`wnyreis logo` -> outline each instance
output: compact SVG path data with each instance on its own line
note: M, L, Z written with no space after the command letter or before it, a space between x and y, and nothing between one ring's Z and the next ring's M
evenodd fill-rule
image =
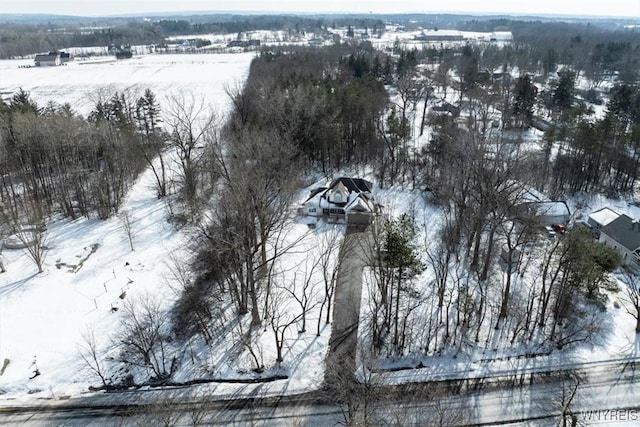
M636 421L640 420L640 410L636 409L615 409L611 410L598 410L582 411L580 414L583 421L618 421L622 422L629 421Z

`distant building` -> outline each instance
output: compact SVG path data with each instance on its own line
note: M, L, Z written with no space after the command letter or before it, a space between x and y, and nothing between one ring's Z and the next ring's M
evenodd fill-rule
M464 41L464 35L460 34L440 33L436 31L434 32L429 32L427 33L423 32L422 34L414 36L415 41L434 42L443 42L460 41Z
M64 52L60 52L60 63L63 64L67 63L68 62L72 60L70 53Z
M439 113L444 113L451 114L451 116L455 118L459 117L461 112L460 108L446 101L442 101L432 107L432 111Z
M491 33L490 37L490 41L494 41L509 42L513 41L513 36L511 32L509 31L495 31Z
M118 46L114 45L111 45L108 49L109 54L114 55L115 55L116 59L126 59L130 58L134 55L133 54L129 45L122 45Z
M237 48L235 47L245 48L249 46L247 41L241 40L231 40L227 45L228 48Z
M549 226L556 224L566 224L569 222L571 215L567 204L563 201L541 201L539 202L534 202L535 211L542 224Z
M256 39L251 39L249 40L234 40L230 41L227 45L228 48L235 48L239 47L242 48L255 47L259 47L261 44L260 40Z
M57 52L50 52L46 54L37 54L34 59L35 66L42 66L40 67L49 66L57 66L61 64L60 54Z
M572 215L566 202L562 200L550 200L547 196L532 188L526 188L525 192L520 195L520 206L527 209L537 217L542 226L551 226L557 224L568 224Z

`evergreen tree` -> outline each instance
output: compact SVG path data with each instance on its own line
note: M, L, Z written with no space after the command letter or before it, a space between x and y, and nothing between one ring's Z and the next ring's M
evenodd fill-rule
M566 113L568 109L572 106L575 90L576 73L571 70L564 70L559 72L558 71L559 79L554 88L552 98L553 106L562 114Z
M531 82L530 75L526 74L517 79L515 89L515 97L513 111L514 109L514 116L517 122L516 125L521 127L529 124L533 116L533 108L537 91L536 87Z

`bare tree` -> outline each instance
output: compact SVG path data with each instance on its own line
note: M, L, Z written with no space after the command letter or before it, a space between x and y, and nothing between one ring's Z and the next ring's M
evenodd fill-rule
M218 207L212 214L206 236L213 245L225 251L237 281L232 286L240 315L251 309L253 325L260 325L262 317L260 298L264 287L269 285L270 264L287 250L271 241L281 234L285 224L290 217L290 208L294 197L299 170L298 150L290 141L271 133L247 131L233 137L226 146L217 143L211 153L211 162L216 164L221 176L219 186ZM270 246L276 248L276 254L268 255Z
M263 373L265 368L264 364L263 349L260 340L260 336L250 329L245 330L242 323L242 319L239 319L237 327L233 328L232 332L235 344L240 346L240 347L248 352L253 364L253 371L257 373Z
M626 293L633 309L631 310L625 306L626 311L636 319L636 325L635 329L636 333L640 333L640 277L629 270L626 270L622 277L622 281L625 286Z
M323 231L319 250L320 252L320 266L322 274L324 287L324 292L322 301L320 305L317 328L317 334L319 337L321 327L323 310L326 306L326 311L325 324L330 324L331 314L332 302L340 263L344 254L340 249L340 231L334 227L329 230ZM333 255L336 253L340 254L337 256Z
M124 359L129 363L143 367L152 374L151 379L157 381L165 380L171 377L177 367L178 358L173 355L170 342L172 341L170 319L169 314L162 310L158 301L147 295L135 302L130 300L124 303L122 324L116 338L123 345Z
M273 333L277 352L276 363L279 368L284 360L283 350L287 340L287 331L302 318L302 313L296 315L287 307L283 303L283 298L275 297L270 299L268 318L268 322Z
M0 221L6 225L14 238L19 242L19 247L23 248L29 257L34 263L38 269L38 273L42 273L45 259L48 251L48 231L46 225L46 209L43 204L32 199L23 198L22 200L4 205L0 205Z
M561 375L566 375L560 384L560 388L557 399L557 404L560 409L560 417L557 424L558 427L576 427L578 424L578 418L571 408L572 405L577 392L581 384L581 377L577 374L569 373Z
M81 337L82 340L78 347L80 355L87 368L91 373L99 378L103 386L106 386L110 383L107 380L107 374L103 356L98 349L98 344L96 339L94 329L87 328Z
M193 215L197 206L197 199L201 174L200 168L203 157L205 145L214 137L217 117L206 103L203 97L198 97L194 94L182 95L168 98L168 105L164 113L164 120L170 130L170 143L175 150L179 160L181 182L183 197Z
M299 270L295 272L291 281L287 280L288 284L282 287L282 290L291 296L295 300L299 307L301 312L300 316L301 324L298 332L302 333L306 332L307 313L320 303L316 300L318 281L315 277L316 271L319 267L321 260L320 256L310 259L306 259L304 266Z
M140 405L134 408L129 415L129 418L132 418L135 426L144 427L150 426L167 427L174 427L180 425L184 414L184 408L179 406L169 397L164 397L149 405Z
M353 354L349 351L345 353L339 351L330 353L325 360L325 390L328 394L328 398L334 403L339 405L342 415L340 424L346 426L364 426L377 425L378 421L375 412L375 401L384 401L385 392L381 386L382 381L381 374L375 373L372 368L375 361L375 356L362 341L358 340L354 345Z
M536 231L541 223L532 215L511 221L504 221L500 226L505 242L505 250L502 256L505 266L505 274L506 278L498 321L507 318L509 301L514 270L519 270L523 250L525 246L535 240L539 235Z
M134 251L134 241L135 231L133 226L133 222L131 215L129 211L124 211L119 214L123 229L127 236L131 251Z

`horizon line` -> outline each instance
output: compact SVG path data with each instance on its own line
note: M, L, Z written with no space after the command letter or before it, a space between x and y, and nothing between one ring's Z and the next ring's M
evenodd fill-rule
M640 17L617 15L587 15L540 13L512 12L494 12L446 11L409 11L385 12L331 11L281 11L247 10L238 11L230 10L189 10L181 11L136 12L111 14L85 15L77 15L60 13L36 12L0 12L0 16L42 16L84 18L118 18L154 16L173 16L206 15L224 14L235 15L345 15L372 16L405 15L441 15L474 16L500 16L523 17L565 18L602 19L624 19L640 21Z

